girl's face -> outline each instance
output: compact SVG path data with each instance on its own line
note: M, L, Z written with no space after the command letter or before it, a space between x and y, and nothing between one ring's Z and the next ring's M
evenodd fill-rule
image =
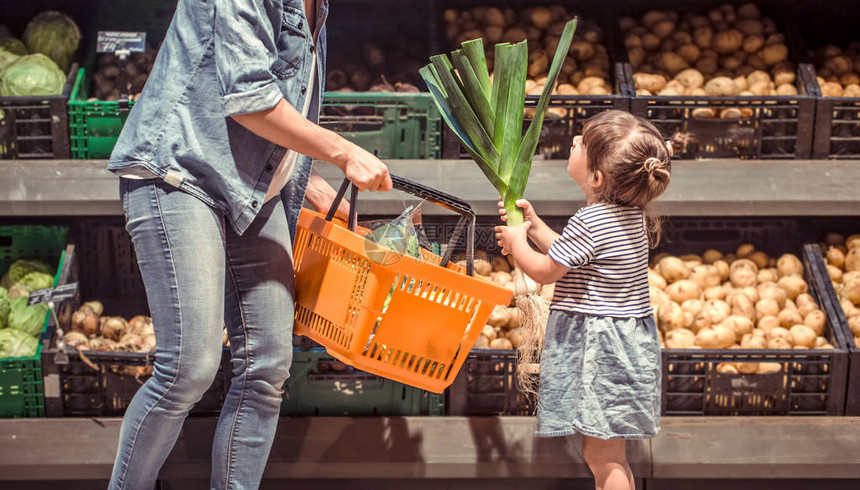
M569 175L576 181L579 186L585 190L589 179L589 173L586 150L582 142L582 135L574 137L570 152L567 170Z

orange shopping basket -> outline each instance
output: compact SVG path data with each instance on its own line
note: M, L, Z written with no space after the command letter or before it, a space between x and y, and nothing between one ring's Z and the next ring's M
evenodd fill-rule
M294 332L322 344L332 356L359 369L416 387L439 393L452 383L495 306L509 303L513 292L496 284L473 277L475 215L468 203L452 196L393 175L394 187L458 213L461 217L444 255L440 257L421 248L422 259L397 254L369 242L363 237L370 231L357 226L356 189L352 187L350 217L346 227L331 220L350 183L345 180L329 213L325 215L306 209L301 210L294 245L294 265L296 277L296 307ZM449 260L461 233L466 228L466 270Z

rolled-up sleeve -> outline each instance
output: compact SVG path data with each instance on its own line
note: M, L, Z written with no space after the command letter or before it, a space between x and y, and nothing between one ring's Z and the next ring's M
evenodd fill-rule
M276 84L272 70L278 55L275 38L280 31L282 13L276 2L261 0L215 0L214 43L216 66L224 111L227 116L257 112L272 108L284 97Z

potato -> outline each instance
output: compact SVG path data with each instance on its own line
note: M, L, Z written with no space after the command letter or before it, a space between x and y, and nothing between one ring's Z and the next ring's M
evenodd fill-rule
M858 310L851 301L843 297L840 301L840 305L846 317L851 317L858 314Z
M781 327L775 327L765 332L767 333L766 337L769 342L775 339L783 339L789 344L793 346L794 344L794 340L789 330L785 328Z
M803 323L803 317L797 311L786 309L779 312L778 317L781 327L788 329L795 325Z
M728 293L727 289L722 286L717 286L706 289L703 293L704 300L725 300Z
M804 293L797 296L794 301L798 308L800 308L808 304L812 304L817 310L817 304L814 299L809 293Z
M734 28L726 31L717 33L714 37L713 42L713 46L714 50L721 54L729 54L741 49L744 39L744 34Z
M822 96L829 97L843 97L843 89L840 83L836 82L827 82L820 85Z
M517 349L522 342L522 330L519 328L515 328L508 331L505 338L511 343L513 349Z
M803 264L798 257L792 254L784 254L777 260L777 269L779 277L790 276L803 276L804 272L804 268Z
M830 246L827 251L826 256L827 263L841 269L845 268L844 267L845 255L838 247Z
M495 255L493 258L493 272L505 272L509 273L511 270L510 264L504 256L500 255Z
M712 249L708 249L703 253L702 257L703 263L707 264L712 265L723 258L723 254L720 251Z
M709 76L715 74L718 69L718 60L715 58L705 57L703 56L696 61L694 67L704 75Z
M744 256L739 254L739 258L735 260L730 263L730 270L732 271L743 268L751 269L757 273L758 271L758 267L756 263L746 257L751 256L754 250L750 244L749 247L751 248L744 248L743 244L738 250L739 252L743 252Z
M750 335L754 328L753 322L749 317L735 315L731 315L722 322L723 325L731 329L736 333L736 341L740 342L745 335Z
M717 260L712 264L717 268L721 281L725 281L729 280L730 276L730 269L729 265L726 261L722 260Z
M689 64L696 63L700 59L701 55L701 51L699 47L694 44L690 43L682 45L677 48L677 54L682 58Z
M740 288L754 286L757 284L757 271L750 268L740 267L730 272L730 280L733 287Z
M700 265L693 268L690 275L690 279L697 283L703 290L713 287L719 286L721 283L719 272L715 266L711 265Z
M860 85L856 84L850 84L845 87L843 92L843 96L846 97L856 98L860 97Z
M788 299L795 299L800 294L808 292L808 285L803 278L795 276L785 276L780 278L777 285L785 291Z
M773 362L763 362L759 363L759 367L758 374L774 374L783 372L783 366L781 363ZM780 348L778 347L772 347L775 348Z
M684 311L677 303L670 301L661 304L658 308L658 323L661 330L665 332L669 332L676 329L683 328L685 324Z
M842 283L843 273L841 269L833 265L827 264L826 266L828 274L830 278L833 282Z
M737 363L721 363L717 365L717 372L724 374L739 374L738 366Z
M827 318L825 313L820 310L816 310L807 314L803 319L802 324L809 328L818 335L822 335L826 326Z
M839 291L840 297L846 299L855 305L860 304L860 280L848 279L847 274L843 276L843 284Z
M732 297L729 303L731 307L732 315L745 317L751 320L756 320L756 313L755 304L746 295L742 294L737 294Z
M686 69L677 74L676 79L685 89L702 88L704 85L704 77L701 72L695 69Z
M783 96L792 96L798 94L798 90L794 85L788 84L784 84L777 87L776 91L776 95Z
M648 271L648 278L649 284L661 290L665 290L667 286L667 282L660 274L653 270L649 268Z
M695 316L691 325L690 328L693 332L697 333L703 329L711 327L716 323L712 319L709 313L703 310L696 315Z
M510 329L518 328L521 326L520 313L518 308L512 307L507 309L508 317L508 321L506 325L504 325L505 328Z
M670 284L680 280L687 279L690 277L690 270L684 262L684 261L679 258L672 256L667 256L660 260L655 267L655 271L663 277Z
M506 306L499 305L494 308L489 317L487 321L487 325L494 327L499 327L503 326L507 324L509 319L508 314L508 310ZM495 337L491 337L491 339Z
M665 343L668 349L687 349L692 348L695 344L696 338L696 334L689 330L681 328L683 329L678 329L667 332L665 336Z
M762 299L755 305L756 315L756 320L759 321L763 318L768 316L772 316L777 317L780 311L780 308L778 304L774 299L766 298L767 299Z
M695 343L703 348L722 349L727 348L734 345L736 337L734 332L729 328L722 325L718 325L710 327L704 328L697 333Z
M740 291L745 295L754 303L758 302L760 298L760 295L755 287L745 287Z
M713 324L721 323L731 315L731 308L728 303L720 300L705 300L702 311L708 314Z
M778 86L785 85L789 85L793 87L795 84L796 76L796 72L792 69L782 69L776 66L773 71L773 80L774 84Z
M767 267L769 262L769 256L763 252L759 251L754 251L748 258L755 263L759 269L763 269Z
M845 256L844 263L844 270L847 272L860 271L860 248L855 247L849 250Z
M702 289L698 284L690 280L681 280L669 285L665 291L673 301L679 304L689 299L698 299L702 297Z
M498 271L496 272L492 272L490 276L491 280L496 283L500 285L504 285L512 282L512 277L510 273L502 271Z
M706 83L704 87L706 94L710 96L735 96L740 93L740 89L732 79L727 77L715 77Z
M854 337L860 337L860 315L855 315L848 318L848 325Z
M757 52L763 48L765 44L765 38L760 35L750 35L745 37L742 43L742 50L747 53L752 54Z
M756 335L746 334L743 338L741 342L741 347L745 349L763 349L767 348L767 341L765 337Z
M482 331L481 335L485 336L489 341L495 340L497 337L496 330L495 332L495 327L491 325L485 325L482 330Z
M691 314L696 315L704 309L704 301L699 299L690 299L685 301L680 305L683 311L693 313Z
M771 269L763 269L758 272L757 279L758 283L776 282L779 278L778 274L775 270Z
M860 247L860 234L854 234L845 239L845 246L849 250Z
M777 304L780 310L785 308L786 301L788 298L787 292L776 284L770 283L766 283L758 287L759 300L768 299L774 300Z
M759 58L768 66L773 66L786 60L788 56L788 49L785 45L780 43L781 44L770 44L765 46L762 50L757 53Z
M473 349L489 349L490 347L490 342L491 342L489 338L483 335L480 335L473 346Z

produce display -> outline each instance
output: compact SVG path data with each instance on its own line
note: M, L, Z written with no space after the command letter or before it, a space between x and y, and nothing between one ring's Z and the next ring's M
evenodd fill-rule
M860 42L854 42L844 49L831 45L825 46L818 50L814 55L817 80L821 89L822 97L860 97Z
M91 97L89 101L103 100L110 101L118 100L122 92L123 77L121 75L121 62L117 56L111 53L102 53L98 58L96 71L93 75ZM132 53L127 59L125 65L126 74L125 79L125 93L132 96L132 100L136 101L146 82L153 65L157 52L155 48L148 45L143 53Z
M36 354L40 337L48 310L47 306L43 304L28 306L28 299L31 291L48 288L54 285L54 272L51 266L39 260L18 260L13 263L0 280L0 358L29 357Z
M825 241L822 246L828 273L839 298L842 309L848 321L848 325L854 338L855 346L860 347L860 294L860 234L850 235L847 239L842 235L837 233L830 233L825 237Z
M648 272L651 300L663 347L670 349L833 349L834 347L824 335L827 318L808 291L809 287L804 278L804 265L796 255L788 254L775 258L755 249L753 245L744 244L734 253L725 255L715 250L708 250L702 256L688 255L679 257L663 254L656 256ZM720 372L749 374L762 373L773 367L769 363L723 363L718 368Z
M401 41L382 44L368 42L362 43L340 43L332 46L327 61L328 69L326 73L326 91L347 92L418 92L420 60L426 55L421 49L420 44Z
M785 38L772 19L763 16L755 4L750 3L737 7L728 4L712 10L705 15L687 14L671 11L650 11L640 19L625 17L619 21L633 74L637 96L761 96L794 95L798 93L795 85L796 67L789 60ZM718 115L711 108L703 108L699 117L735 118L745 116L737 109L726 109Z
M5 35L0 36L0 97L11 96L25 96L58 95L62 93L66 80L66 76L81 39L81 34L76 24L70 17L55 11L44 11L29 22L24 31L23 41L10 36L5 29L0 29Z
M487 41L485 54L489 71L493 72L495 60L493 44L501 42L517 43L527 39L529 54L527 71L526 94L531 95L540 95L547 80L550 63L558 45L567 20L576 14L561 5L531 7L517 11L510 7L504 8L481 6L463 10L451 9L444 10L445 34L449 49L454 49L465 41L481 38ZM558 78L558 85L552 92L556 95L605 95L613 93L613 86L610 75L611 64L602 29L591 19L581 19Z
M156 345L154 329L151 318L144 316L136 316L128 321L122 318L104 315L104 307L100 301L91 301L83 304L68 318L60 319L65 331L63 339L65 344L80 351L110 351L149 352L154 350Z

